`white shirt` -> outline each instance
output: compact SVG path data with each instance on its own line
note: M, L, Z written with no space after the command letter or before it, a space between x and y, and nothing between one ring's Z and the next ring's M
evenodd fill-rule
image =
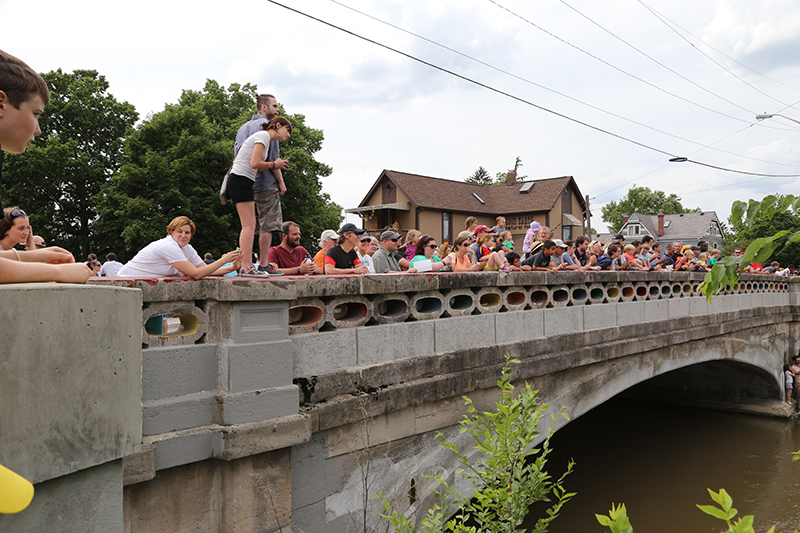
M112 277L117 276L119 271L123 267L122 263L115 261L106 261L102 266L99 272L98 276L108 276Z
M195 266L204 265L203 261L192 246L188 244L182 248L169 234L167 237L151 243L137 253L135 257L121 268L117 275L121 277L154 277L181 276L185 275L171 265L178 262L188 261Z
M246 177L255 181L257 170L251 167L250 163L256 144L260 144L264 146L264 151L262 160L266 161L271 140L270 134L266 130L262 130L255 133L246 139L237 154L235 158L231 172L240 176Z
M356 251L362 265L368 267L368 273L376 273L374 263L372 257L368 254L362 255L357 249Z

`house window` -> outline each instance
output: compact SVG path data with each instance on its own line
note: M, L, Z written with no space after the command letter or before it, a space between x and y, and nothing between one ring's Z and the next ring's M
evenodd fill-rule
M629 225L628 231L628 235L639 235L640 230L639 225Z
M452 226L451 221L452 217L450 212L442 212L442 240L453 243L452 236Z
M571 240L572 238L572 226L564 226L562 229L563 240Z

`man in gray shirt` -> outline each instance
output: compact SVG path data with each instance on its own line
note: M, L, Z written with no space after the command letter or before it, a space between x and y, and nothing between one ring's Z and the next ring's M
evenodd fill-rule
M393 254L397 249L397 242L401 236L397 233L391 230L385 230L380 237L380 245L378 249L372 257L376 273L399 273L403 272L397 260ZM410 268L407 272L411 273L416 272L416 268Z

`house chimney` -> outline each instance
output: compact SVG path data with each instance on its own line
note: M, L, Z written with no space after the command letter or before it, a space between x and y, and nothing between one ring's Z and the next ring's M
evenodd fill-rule
M623 217L623 225L628 221L629 217L629 215L628 214L624 214Z
M663 211L659 211L658 215L658 237L659 237L663 236L664 232L664 215Z
M509 170L507 174L506 181L506 185L512 185L516 184L516 172L512 170Z

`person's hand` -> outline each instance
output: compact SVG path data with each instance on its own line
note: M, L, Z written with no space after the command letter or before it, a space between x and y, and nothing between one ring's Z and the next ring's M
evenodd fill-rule
M298 273L305 275L311 274L315 272L317 268L316 264L312 262L303 262L298 268Z
M89 278L93 275L93 271L84 263L73 263L56 265L56 271L57 275L55 281L63 283L78 283L85 284Z
M452 256L448 255L442 261L447 268L452 267L453 261L453 260Z
M282 169L288 169L290 165L289 161L287 160L282 159L278 158L273 162L274 166L273 168Z
M25 252L26 257L28 258L33 262L41 262L53 264L71 263L75 263L75 260L72 254L68 251L62 248L56 246Z
M233 263L241 260L241 250L235 250L227 253L222 257L223 264L229 263Z
M353 270L355 274L364 274L368 273L368 267L362 265L360 266L353 269Z
M281 196L285 194L287 191L287 189L283 181L281 181L278 183L279 193Z

